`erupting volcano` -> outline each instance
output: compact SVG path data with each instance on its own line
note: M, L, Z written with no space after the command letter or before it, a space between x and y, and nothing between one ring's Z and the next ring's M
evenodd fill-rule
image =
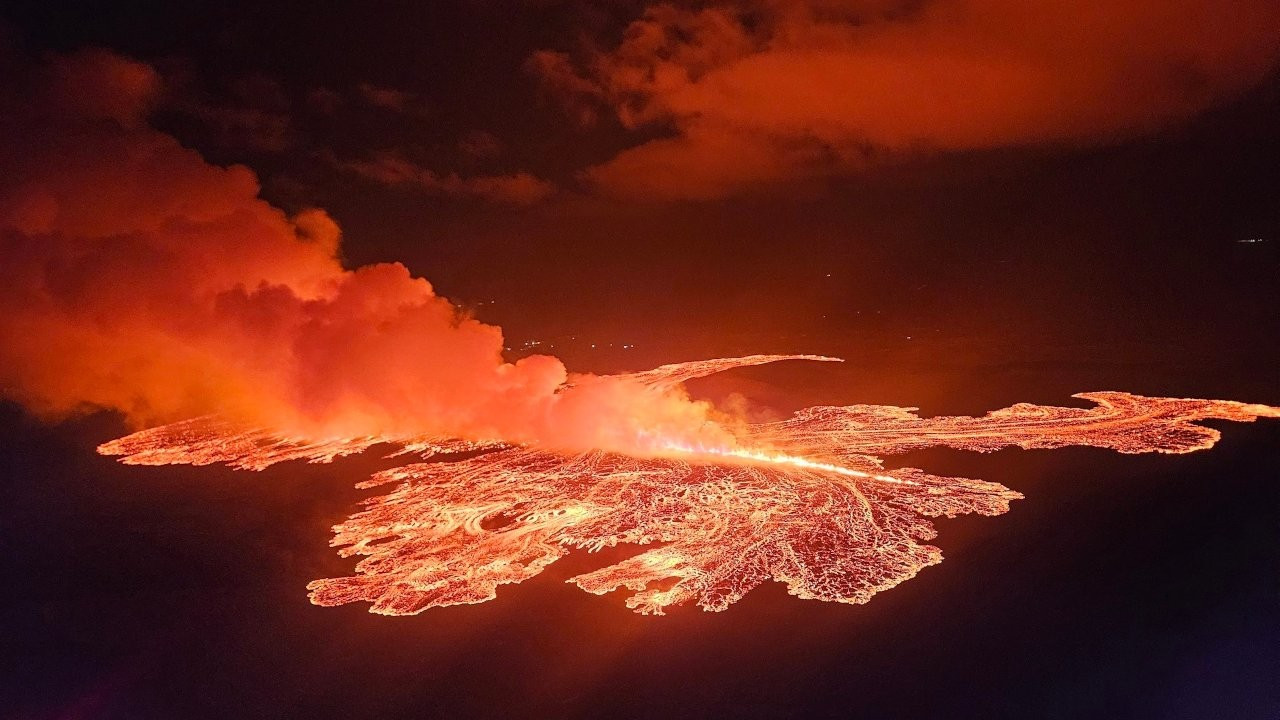
M238 718L725 718L1280 718L1280 382L1280 0L438 0L427 2L67 2L0 6L0 403L0 717L187 720Z
M683 382L733 368L785 360L833 360L822 356L764 355L677 364L625 375L570 374L556 356L534 355L509 363L503 334L400 263L344 265L338 224L322 209L301 207L290 215L260 198L257 177L245 166L218 167L147 121L163 84L156 68L109 53L85 50L32 68L32 98L9 98L5 135L42 141L0 157L8 187L0 196L0 264L6 272L0 303L0 393L46 419L59 419L87 410L112 409L139 432L99 447L131 464L225 464L254 471L286 460L328 461L389 443L408 461L361 484L394 488L336 527L333 543L344 556L363 556L352 576L312 581L311 601L323 605L368 601L375 613L398 614L495 598L498 586L527 580L573 549L652 545L629 559L570 580L589 593L634 590L626 604L645 614L686 603L720 611L769 578L803 598L860 604L942 559L928 517L1002 513L1019 495L1000 484L883 467L881 457L936 445L977 451L1091 445L1125 452L1188 452L1212 446L1219 433L1196 422L1280 415L1276 408L1222 401L1149 398L1120 393L1084 393L1093 409L1017 405L979 417L920 418L904 407L814 407L777 422L751 422L687 395Z
M880 457L938 445L982 452L1012 446L1029 449L1084 445L1131 453L1184 453L1210 448L1220 432L1196 423L1205 420L1252 421L1259 417L1280 417L1280 408L1229 401L1143 397L1115 391L1077 394L1097 405L1087 409L1018 404L977 417L917 417L911 408L863 405L808 408L778 422L717 425L677 436L640 430L630 447L568 449L499 439L408 436L300 437L207 417L146 430L103 444L98 451L138 465L223 463L254 471L289 460L325 462L388 442L416 461L375 475L359 487L396 486L336 527L332 543L344 557L363 556L351 577L318 579L308 585L315 605L369 602L371 612L406 616L434 607L494 600L498 586L528 580L574 548L591 551L623 544L656 546L623 561L568 580L589 593L604 594L624 587L634 592L625 604L646 615L691 601L706 610L721 611L770 578L801 598L860 604L942 559L929 518L970 513L1001 515L1020 494L994 482L932 475L917 469L885 469ZM790 359L830 360L814 356L755 356L675 364L628 375L574 378L560 387L552 401L570 398L583 382L631 390L666 402L689 403L680 390L681 382L731 368Z

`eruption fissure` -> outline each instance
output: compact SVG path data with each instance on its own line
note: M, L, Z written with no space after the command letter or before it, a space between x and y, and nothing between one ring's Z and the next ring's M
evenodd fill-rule
M712 461L721 459L742 461L770 465L791 466L819 471L830 472L851 477L863 478L898 484L914 484L910 481L897 479L887 475L867 473L830 463L820 462L801 457L768 452L761 450L741 448L697 448L671 444L663 448L678 453L685 453L695 456L704 455L711 456Z
M335 527L332 543L343 557L362 556L352 576L320 579L308 584L315 605L369 602L373 613L409 615L429 608L492 600L499 585L528 580L574 548L592 551L619 545L659 545L615 564L568 579L594 595L628 588L627 606L641 613L662 614L668 607L692 602L707 610L723 610L769 578L781 582L797 597L858 604L941 561L941 550L924 542L937 535L928 518L973 513L998 516L1022 495L999 484L972 479L937 476L912 468L885 470L880 457L937 445L981 452L1012 446L1030 449L1085 445L1132 453L1184 453L1213 446L1220 432L1197 423L1203 420L1251 421L1259 417L1280 417L1280 408L1229 401L1143 397L1115 391L1077 395L1096 404L1090 409L1019 404L978 417L918 417L908 408L864 405L808 408L785 420L718 429L723 442L692 442L645 431L633 448L561 450L533 443L415 438L369 437L336 442L278 441L262 430L238 431L231 424L207 418L143 431L102 445L99 451L138 464L222 462L248 470L296 459L325 463L387 441L403 446L396 454L423 459L376 474L360 487L395 486L388 494L365 500L365 508ZM691 402L678 392L680 382L735 367L807 356L755 356L670 365L640 374L584 378L591 386L636 386L673 402ZM470 450L485 451L460 459L451 454Z

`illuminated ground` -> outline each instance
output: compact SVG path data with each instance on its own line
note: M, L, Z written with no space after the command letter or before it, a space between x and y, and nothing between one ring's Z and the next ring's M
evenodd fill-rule
M366 508L336 527L333 543L344 557L363 555L354 576L316 580L309 585L312 601L320 606L369 601L373 613L411 615L432 607L481 602L495 598L497 586L529 579L575 548L591 551L624 544L657 546L617 563L569 579L587 592L602 594L624 587L636 592L625 602L638 612L661 614L666 607L692 602L708 610L722 610L768 579L785 583L790 594L809 599L861 604L943 559L940 549L924 543L936 536L928 517L1004 513L1020 494L992 482L932 475L917 469L885 470L880 457L937 446L985 452L1013 445L1027 449L1086 445L1130 453L1185 453L1212 447L1220 433L1196 423L1205 420L1251 421L1259 417L1280 417L1280 408L1229 401L1141 397L1118 391L1076 395L1097 405L1087 409L1019 404L978 417L919 418L908 408L863 405L808 408L783 421L735 426L733 444L694 447L674 442L650 442L645 452L561 452L533 446L443 438L369 437L326 440L287 438L206 418L144 431L101 445L100 452L143 465L226 463L241 469L260 469L289 460L324 462L387 442L399 444L400 454L425 459L376 474L363 487L397 484L389 494L366 501ZM797 357L754 356L662 366L652 371L612 377L663 394L684 381L734 367Z

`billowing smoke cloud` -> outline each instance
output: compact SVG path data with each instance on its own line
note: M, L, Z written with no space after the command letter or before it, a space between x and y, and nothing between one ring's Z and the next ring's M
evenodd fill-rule
M217 412L308 437L435 433L611 448L633 442L640 429L690 436L723 432L707 422L709 408L670 391L659 394L625 382L579 376L566 392L566 370L556 358L536 355L513 364L503 362L501 330L468 317L397 263L347 270L338 261L339 227L322 211L313 209L291 217L258 198L257 178L246 167L216 167L146 123L146 114L161 84L152 68L99 50L54 58L31 70L3 97L0 189L0 385L5 395L50 418L93 408L115 408L139 426Z
M1280 53L1280 4L1270 0L1129 0L1108 2L1053 0L722 0L714 3L652 5L630 26L616 48L587 51L581 59L550 50L531 57L530 67L564 102L575 119L589 123L595 108L608 107L626 127L671 126L673 135L634 147L585 173L604 192L639 197L716 197L755 184L843 170L863 164L869 155L1049 143L1099 143L1147 132L1191 116L1256 84L1273 68Z

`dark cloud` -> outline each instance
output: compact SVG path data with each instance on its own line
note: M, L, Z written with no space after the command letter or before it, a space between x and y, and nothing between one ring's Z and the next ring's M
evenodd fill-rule
M439 173L408 158L402 153L393 151L382 151L362 160L338 161L340 167L367 179L384 185L413 187L429 193L457 197L471 197L497 203L522 206L535 204L551 196L555 191L554 185L527 172L516 172L508 174L461 176L456 173Z
M342 95L335 91L328 88L321 87L314 89L307 94L307 105L311 108L320 113L326 115L331 115L337 111L342 105L344 101Z
M273 112L251 107L208 104L187 104L181 109L203 123L220 145L257 151L281 152L293 146L296 140L289 114Z
M413 109L418 97L415 93L387 87L383 87L368 83L360 83L356 88L357 95L366 103L372 106L397 112L403 112Z
M195 72L184 64L176 63L163 71L164 91L160 96L159 109L171 116L177 117L199 128L201 137L219 147L236 151L280 153L297 146L301 140L293 116L292 101L278 80L259 74L237 77L221 83L210 84L202 83Z
M477 130L469 133L459 140L458 145L459 151L468 156L482 160L491 160L501 156L503 149L502 143L493 135L484 131Z

